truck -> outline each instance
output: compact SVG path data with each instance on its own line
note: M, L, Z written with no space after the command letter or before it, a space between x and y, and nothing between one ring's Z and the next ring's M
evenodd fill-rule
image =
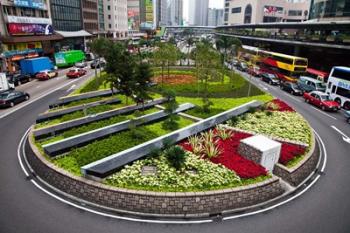
M38 57L40 58L25 59L20 61L21 74L26 75L30 75L33 77L38 73L42 71L48 70L52 70L55 68L53 62L47 57Z
M0 92L3 92L9 90L14 89L14 84L10 84L8 81L5 73L0 73Z
M55 53L55 62L57 67L67 67L72 66L76 63L85 60L85 54L80 50L72 50L68 51Z

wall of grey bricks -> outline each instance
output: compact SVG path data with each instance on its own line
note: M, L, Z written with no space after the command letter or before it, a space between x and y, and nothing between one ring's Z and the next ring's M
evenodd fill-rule
M56 167L45 159L38 151L36 147L28 140L26 144L26 153L28 161L35 172L40 178L54 187L68 194L84 200L90 202L118 210L139 213L162 215L172 215L181 216L192 215L215 214L220 213L224 211L251 206L271 199L281 195L284 191L277 177L273 177L261 183L247 186L216 191L176 193L140 191L129 190L116 188L104 185L98 182L89 180L79 177L73 176L61 169Z

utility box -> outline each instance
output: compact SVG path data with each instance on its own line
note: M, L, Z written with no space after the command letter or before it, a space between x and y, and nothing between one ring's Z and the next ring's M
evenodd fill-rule
M266 137L261 135L257 135L241 140L238 150L239 154L247 159L251 160L265 167L268 171L272 172L275 164L278 162L280 155L281 147L281 143L277 142Z

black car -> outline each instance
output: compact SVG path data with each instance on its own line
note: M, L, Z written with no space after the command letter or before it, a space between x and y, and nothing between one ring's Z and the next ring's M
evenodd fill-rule
M22 85L20 84L25 83L31 81L31 77L30 75L18 74L11 74L7 76L8 81L9 83L13 83L15 86Z
M101 67L105 67L106 63L107 62L100 60L102 61L93 61L90 66L92 69L101 68Z
M27 93L19 91L11 90L11 91L0 92L0 107L12 107L16 104L20 103L29 99L30 97L31 96Z
M270 84L271 85L277 85L279 84L279 80L276 76L276 75L268 73L264 73L262 74L261 75L261 80Z
M282 91L283 90L290 93L294 95L301 95L299 96L303 95L303 91L300 88L296 83L287 82L284 82L280 83L280 87Z
M248 67L246 63L242 62L238 62L237 66L236 66L239 71L246 72L248 71Z

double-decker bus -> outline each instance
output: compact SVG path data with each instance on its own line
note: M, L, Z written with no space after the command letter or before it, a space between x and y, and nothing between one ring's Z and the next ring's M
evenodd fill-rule
M326 83L327 83L328 79L329 73L323 71L308 67L306 71L305 76L307 76L323 82Z
M245 60L249 66L251 66L258 63L259 61L259 51L261 51L259 48L250 46L243 45L241 50L240 51L239 56L239 60Z
M275 74L279 79L287 81L296 82L299 76L305 73L308 65L308 61L307 58L298 57L279 53L262 50L258 52L259 58L260 67L267 72Z
M346 109L350 109L350 67L343 67L337 66L339 67L333 67L330 74L328 79L326 93L330 95L330 98L334 100L339 103L342 107Z

